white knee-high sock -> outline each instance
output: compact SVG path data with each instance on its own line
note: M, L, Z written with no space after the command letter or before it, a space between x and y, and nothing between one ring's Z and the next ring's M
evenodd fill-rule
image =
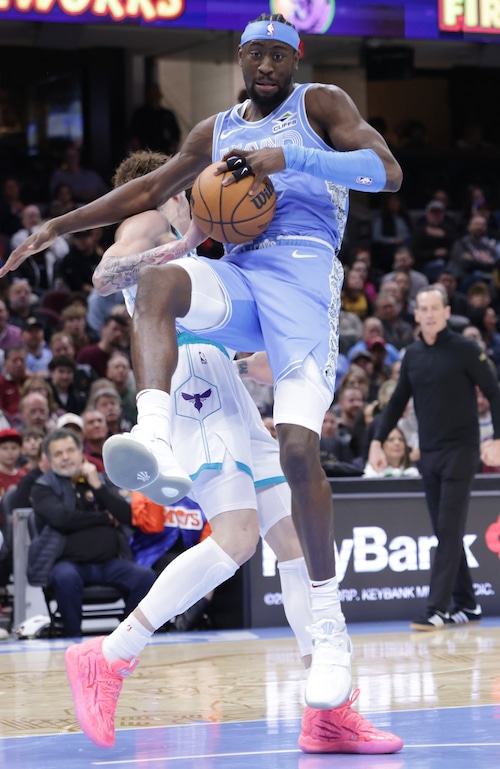
M296 637L302 658L312 653L312 641L310 633L307 629L312 622L312 618L310 602L310 582L304 557L278 563L282 592L284 610L288 622Z
M164 569L139 605L140 609L152 627L157 629L170 619L182 613L216 587L231 577L240 566L209 536L208 538L181 554ZM103 654L110 663L119 659L128 660L134 659L146 645L153 633L143 626L132 613L103 642Z

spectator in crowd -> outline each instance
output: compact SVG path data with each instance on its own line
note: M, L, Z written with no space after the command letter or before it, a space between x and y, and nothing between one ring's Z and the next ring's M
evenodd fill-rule
M58 429L65 428L74 431L82 441L83 439L83 420L81 416L70 412L66 412L60 416L57 420L56 427Z
M76 357L82 348L89 346L92 342L86 329L86 309L79 304L72 303L63 309L60 316L62 325L62 332L66 334L70 337Z
M350 268L350 272L357 272L362 276L364 292L369 302L373 305L377 294L377 288L370 278L368 265L366 261L355 258Z
M42 450L43 440L38 447L36 461L31 469L27 469L26 473L20 480L16 487L12 500L12 508L25 508L32 507L31 491L34 484L43 474L50 469L50 464L48 459Z
M18 426L21 431L28 429L35 428L41 430L46 434L54 427L57 420L57 413L51 413L46 395L41 392L33 391L23 396L21 400L19 418L13 419L12 421L14 425Z
M417 268L423 272L431 283L435 282L440 274L447 265L451 255L452 246L457 236L456 227L451 223L445 220L445 208L442 202L438 200L430 200L425 209L425 220L415 227L412 246Z
M494 308L490 306L479 308L473 313L471 313L471 320L479 330L486 354L493 360L496 366L497 376L500 375L500 334L498 331L498 319L497 314Z
M12 278L24 278L29 281L31 289L37 296L41 296L54 287L57 271L57 265L69 252L68 241L63 237L57 237L49 247L25 260L21 266L12 273ZM23 209L22 216L22 227L11 237L11 250L15 249L31 234L39 229L42 223L41 211L38 205L30 204Z
M9 319L10 323L18 327L22 328L28 317L33 314L32 309L32 294L28 280L24 279L16 279L10 284L7 290L7 304L9 315Z
M157 83L152 82L147 86L145 103L133 112L130 127L130 148L134 151L145 149L156 151L171 155L177 152L180 140L180 128L175 113L162 105L163 97L160 87Z
M75 362L74 381L74 386L77 392L81 394L85 401L87 400L91 384L98 377L90 365L76 363L75 349L70 335L62 331L52 333L49 344L53 357L63 355L69 357Z
M323 468L328 477L334 477L357 476L361 475L360 469L351 461L352 455L352 451L349 445L344 442L338 435L338 423L336 414L331 408L325 412L320 439L320 460ZM343 459L345 455L348 459Z
M49 203L48 212L48 216L51 218L62 215L76 209L77 205L73 195L73 191L70 185L66 183L61 183L54 189L52 197Z
M85 204L99 197L108 192L110 188L102 178L96 171L82 167L81 162L81 153L79 148L75 144L71 144L65 149L63 162L62 166L54 171L51 176L49 182L49 194L52 199L56 191L62 183L68 185L72 191L74 199L77 204Z
M87 295L92 291L92 275L100 261L102 254L97 247L95 230L85 230L76 232L71 235L69 251L57 265L57 276L70 291L81 292Z
M23 429L22 434L22 439L20 463L28 472L37 467L39 462L41 445L45 436L44 431L39 428L33 427Z
M365 466L363 476L369 478L382 478L419 477L419 470L412 463L410 457L410 451L403 433L397 426L391 431L382 445L382 449L384 453L386 461L385 467L381 470L375 470L368 462Z
M449 268L442 271L437 278L437 282L443 286L447 294L450 308L450 316L456 316L467 317L469 308L466 294L459 291L458 292L456 275L452 269Z
M362 320L373 313L373 307L365 292L363 276L357 271L347 270L341 295L341 307L346 312L355 314Z
M103 446L108 436L108 430L105 415L98 409L87 407L81 416L83 423L83 448L84 454L88 460L94 464L100 472L104 472L104 466L102 454Z
M370 381L373 386L374 383L377 388L377 393L380 385L390 378L390 365L388 358L388 344L382 336L380 337L373 337L368 341L367 346L372 359L373 369Z
M366 370L362 365L358 365L353 361L345 374L341 378L336 394L337 399L341 395L344 390L348 388L360 389L363 401L369 400L369 386L370 384L369 377ZM362 362L364 355L368 355L371 363L371 356L367 353L362 353L361 355L357 355L355 360L361 362Z
M492 301L492 295L490 286L484 282L476 282L478 283L473 283L467 292L467 316L470 319L476 317L478 312L489 306Z
M376 317L367 317L363 323L362 334L360 341L353 345L346 356L351 360L360 350L365 351L370 351L368 347L368 342L374 338L383 339L384 331L382 321ZM400 358L399 350L391 344L386 344L385 347L386 354L384 362L390 365Z
M48 367L52 356L52 352L45 342L44 329L42 322L34 316L30 316L26 320L22 329L21 336L21 342L24 346L26 350L26 369L31 374L35 374L48 375Z
M412 222L400 196L396 194L383 194L380 213L373 220L372 235L373 248L372 252L374 264L384 272L389 271L393 263L396 249L400 246L410 244L412 236Z
M158 505L139 492L133 492L131 500L132 514L132 521L135 528L131 543L131 547L136 563L151 567L158 575L181 553L202 541L211 534L211 528L203 512L197 503L186 497L169 506ZM207 626L207 614L214 591L213 590L181 615L172 619L166 627L184 632L195 629L200 629Z
M357 432L362 434L362 444L361 453L363 462L363 466L367 462L370 444L374 436L382 415L396 387L396 381L392 379L386 379L379 384L375 401L370 404L370 419L365 421L365 429L361 431L358 422L355 426Z
M401 306L393 295L386 293L388 284L386 284L386 290L381 290L377 297L375 305L375 311L376 317L382 322L384 340L388 343L392 344L397 350L401 350L413 342L413 330L412 326L400 317Z
M336 457L340 460L352 463L360 456L361 451L353 439L356 418L358 414L362 409L364 404L361 390L358 388L350 387L344 389L342 393L336 396L333 408L336 411L338 419L338 427L337 436L340 446Z
M121 409L123 417L133 425L136 424L137 418L136 395L135 388L131 386L131 381L132 377L130 362L127 356L120 352L114 352L111 356L108 362L106 372L106 377L113 385L117 391L120 397Z
M262 417L267 416L272 416L273 405L274 401L274 391L272 385L259 383L252 379L246 378L243 374L242 379L243 384L248 391L252 399L256 405ZM250 357L252 353L238 352L236 358L239 360ZM240 368L240 373L244 374L244 370Z
M100 411L105 416L108 433L108 436L114 435L125 432L130 432L132 425L124 416L122 412L120 396L114 387L100 389L96 391L92 401L89 405Z
M83 347L77 354L77 362L90 365L99 377L106 377L107 365L112 354L120 349L120 344L122 340L122 334L124 327L128 327L128 322L119 316L108 316L104 321L101 333L101 337L97 343Z
M495 249L495 243L487 235L487 225L484 217L476 214L471 217L467 229L467 234L460 238L454 243L450 265L456 274L460 289L465 292L476 282L485 282L494 289L494 277L493 273L499 258Z
M22 477L27 474L28 470L18 465L21 454L21 450L22 438L20 433L12 428L0 430L0 499L9 488L17 485Z
M86 398L75 386L75 376L76 364L73 358L65 355L61 355L52 358L49 364L49 384L52 390L53 396L58 408L72 413L79 414L84 410L86 403Z
M415 300L411 298L411 283L410 278L407 272L403 270L401 271L398 270L394 272L394 277L393 281L387 281L388 286L393 282L399 287L400 293L400 302L401 306L400 317L413 327L415 324L414 315L414 311L416 304ZM383 291L383 285L381 290Z
M65 428L53 431L44 441L43 449L50 462L50 469L36 481L31 491L38 532L48 525L59 533L62 547L50 571L50 584L54 587L66 637L76 637L81 635L82 588L90 584L111 585L120 589L126 597L126 612L131 611L150 589L157 575L151 570L133 562L122 526L131 524L131 509L129 504L103 476L98 474L96 467L84 459L81 442L75 433Z
M463 152L474 153L498 153L498 147L484 137L484 128L478 120L474 119L470 119L465 123L461 133L455 145L457 149Z
M13 345L5 350L5 356L3 366L3 372L0 378L0 408L10 422L19 412L21 397L21 389L28 377L28 373L26 367L26 351L23 345Z
M494 439L494 432L493 421L489 402L482 392L479 387L476 388L479 429L479 436L480 446ZM483 473L500 473L500 468L498 465L494 466L488 465L482 460L480 460L478 472Z

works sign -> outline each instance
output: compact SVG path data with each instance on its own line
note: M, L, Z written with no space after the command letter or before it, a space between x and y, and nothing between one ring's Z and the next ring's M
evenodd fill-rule
M356 494L350 495L334 495L335 523L335 554L343 608L348 621L399 620L412 619L425 609L433 552L438 542L432 532L423 493L375 495ZM500 496L474 492L471 501L467 528L463 541L477 596L485 614L500 615ZM285 624L279 579L273 555L266 549L251 561L250 597L251 613L250 624L256 627ZM355 486L362 489L362 480Z
M439 29L444 32L458 32L474 34L500 34L500 0L438 0L439 12Z

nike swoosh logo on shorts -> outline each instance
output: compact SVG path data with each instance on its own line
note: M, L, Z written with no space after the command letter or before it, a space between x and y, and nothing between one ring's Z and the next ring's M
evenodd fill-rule
M299 259L306 258L316 258L318 254L301 253L296 250L295 249L292 253L292 257L295 258Z
M231 135L239 130L238 128L234 129L228 130L221 132L220 137L220 139L224 139Z

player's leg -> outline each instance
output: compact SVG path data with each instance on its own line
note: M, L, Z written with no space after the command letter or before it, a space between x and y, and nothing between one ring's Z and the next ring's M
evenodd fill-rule
M212 535L180 555L162 572L138 607L106 638L101 637L69 647L66 654L66 665L78 720L83 731L96 744L102 747L111 747L115 742L114 715L124 677L131 673L137 664L137 658L155 631L173 617L182 613L213 589L231 577L254 552L259 536L259 531L253 482L249 475L238 470L229 457L221 472L204 472L196 482L198 500L211 524Z
M331 390L313 359L310 355L300 368L277 383L274 417L279 437L281 464L292 491L292 516L303 551L311 580L311 595L313 651L313 661L306 687L306 701L311 707L322 708L336 707L347 701L351 693L352 684L350 670L351 645L341 607L334 558L332 496L328 481L319 461L319 437L323 416L331 401Z
M309 670L311 663L312 641L309 629L312 621L310 590L310 581L300 545L290 514L291 498L287 483L258 488L257 497L261 533L277 557L281 584L284 610L288 621L296 637L305 668ZM396 735L378 730L352 707L358 695L358 689L347 702L335 708L320 710L306 707L303 715L299 745L304 752L325 753L356 753L369 754L398 752L403 746L403 741Z

